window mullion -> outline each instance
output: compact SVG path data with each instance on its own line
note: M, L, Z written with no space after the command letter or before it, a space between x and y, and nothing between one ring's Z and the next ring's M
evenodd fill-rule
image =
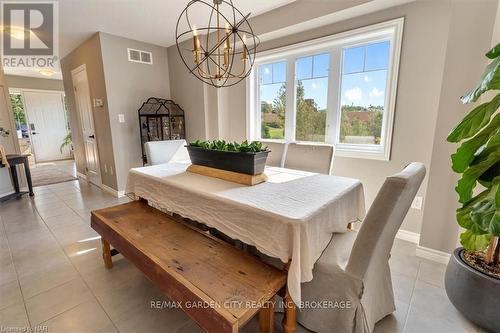
M327 117L326 122L327 126L326 131L326 143L335 144L338 142L338 136L340 124L340 108L341 110L340 102L341 80L341 47L337 46L332 49L330 53L330 60L328 76L328 85L327 108Z
M295 141L296 112L295 97L296 93L295 82L295 59L292 57L288 57L286 61L287 61L286 88L286 95L285 118L285 141L290 142Z
M247 108L250 110L256 110L247 114L247 139L254 140L261 139L261 134L260 127L261 119L260 96L260 75L259 66L255 65L254 69L247 80L247 89L246 93L247 103Z

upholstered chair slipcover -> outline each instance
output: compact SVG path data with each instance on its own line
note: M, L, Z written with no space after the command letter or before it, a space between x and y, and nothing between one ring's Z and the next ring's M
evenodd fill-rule
M266 165L276 167L283 167L283 157L285 153L286 149L286 144L284 143L279 142L263 141L262 143L264 147L268 146L267 147L270 151L267 158Z
M291 143L289 143L284 158L284 167L287 168L307 171L325 174L331 174L334 154L334 146L326 144Z
M187 150L185 146L187 141L183 140L166 140L164 141L153 141L145 143L145 149L147 160L149 165L154 165L161 164L173 161L190 160Z
M399 173L387 178L369 210L358 232L352 231L334 235L329 245L316 263L313 272L313 280L302 284L302 301L316 303L331 300L331 307L325 309L305 308L301 309L298 316L298 321L307 328L317 332L362 333L373 331L375 323L395 310L394 300L389 263L390 252L397 232L407 213L425 175L425 166L420 163L412 163Z

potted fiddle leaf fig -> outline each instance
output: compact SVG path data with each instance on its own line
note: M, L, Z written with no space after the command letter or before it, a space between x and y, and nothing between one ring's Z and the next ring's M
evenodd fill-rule
M451 157L453 170L461 176L455 189L458 195L461 206L456 213L457 222L464 230L459 238L463 247L456 249L450 259L445 276L445 286L448 297L455 307L466 317L478 325L492 332L500 332L499 308L500 292L500 122L500 46L499 43L485 55L490 61L477 86L460 98L464 104L476 102L487 90L494 97L477 106L465 116L461 122L454 128L446 140L461 144Z
M231 143L224 140L204 141L197 140L186 145L192 164L199 165L246 174L255 175L263 173L269 150L263 146L261 142L255 141L249 142L246 140L240 143L235 142Z

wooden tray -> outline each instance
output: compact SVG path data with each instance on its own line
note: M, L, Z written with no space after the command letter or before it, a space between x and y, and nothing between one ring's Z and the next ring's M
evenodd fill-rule
M197 165L191 164L187 169L187 171L198 174L202 175L216 178L245 185L252 186L266 181L268 176L263 173L256 175L251 175L233 172L204 166Z

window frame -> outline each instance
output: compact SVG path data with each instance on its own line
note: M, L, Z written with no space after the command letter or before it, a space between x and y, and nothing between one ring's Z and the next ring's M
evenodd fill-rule
M295 66L297 59L328 52L330 56L330 65L329 69L325 142L336 146L336 155L346 157L385 160L390 160L399 68L403 30L404 18L398 18L392 20L292 45L257 53L252 71L247 78L247 109L247 137L252 140L260 140L282 142L302 142L295 140L296 128L295 118L296 114L296 84L297 80ZM388 40L390 44L384 104L384 113L380 145L370 144L348 144L339 142L340 134L341 98L341 91L344 49L374 43ZM260 85L260 76L259 69L261 65L272 63L286 61L286 99L284 139L267 139L261 138ZM308 141L302 141L306 143L315 143Z

